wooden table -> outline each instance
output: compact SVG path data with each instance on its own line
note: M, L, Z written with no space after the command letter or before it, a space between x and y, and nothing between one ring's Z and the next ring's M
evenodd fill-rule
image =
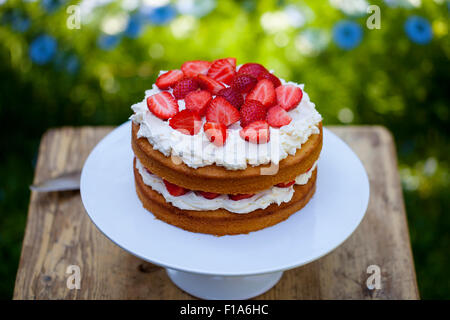
M392 136L385 128L376 126L328 127L347 142L361 159L369 175L371 192L368 210L360 226L344 244L323 258L304 266L285 272L280 282L272 289L257 298L262 299L418 299L419 297L400 182L397 167L396 155ZM14 299L189 299L193 298L176 287L168 278L164 269L139 259L116 246L98 231L85 212L78 192L52 193L40 193L32 192L20 263L15 284ZM67 127L48 131L42 138L35 175L35 183L71 170L81 169L88 154L98 141L111 131L112 127L88 127L78 128ZM367 268L371 265L378 265L381 271L381 289L368 290L366 283L368 277ZM69 276L66 272L68 265L79 265L81 273L81 288L69 290L66 285Z

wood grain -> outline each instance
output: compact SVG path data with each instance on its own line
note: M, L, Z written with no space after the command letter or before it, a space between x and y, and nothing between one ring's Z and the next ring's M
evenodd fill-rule
M256 299L415 299L419 298L400 181L398 175L394 142L390 133L382 127L365 126L328 127L349 144L361 159L369 175L371 192L368 211L360 226L344 244L326 256L310 264L285 272L280 282L272 289ZM168 279L165 270L137 258L117 247L98 231L85 212L78 192L53 193L41 194L32 191L22 252L16 280L14 299L190 299L194 298L180 290ZM112 128L108 127L91 127L75 128L67 127L49 130L42 138L34 181L36 183L65 172L81 168L90 151ZM381 289L369 290L366 285L368 265L377 264L381 269ZM69 265L79 265L81 270L81 289L68 289L66 285L67 277L66 270Z

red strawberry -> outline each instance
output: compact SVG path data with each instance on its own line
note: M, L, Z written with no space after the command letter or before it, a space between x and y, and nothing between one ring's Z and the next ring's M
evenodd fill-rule
M240 116L239 111L223 97L218 96L211 101L206 111L206 120L209 122L216 122L221 123L228 126L238 121Z
M173 196L180 196L186 194L189 190L171 183L163 179L163 181L165 185L168 192Z
M262 73L268 73L268 71L265 67L260 64L254 63L246 63L239 68L238 73L239 74L247 74L252 76L256 78Z
M281 86L281 81L273 74L269 72L265 72L267 73L261 73L258 78L258 80L265 79L266 79L270 80L273 84L275 88Z
M225 86L219 82L207 76L200 74L196 78L201 88L208 91L214 95L216 95L221 89L225 88Z
M266 119L267 110L262 104L262 103L256 100L246 100L246 101L240 110L240 123L242 127L245 127L251 123L255 121L264 120Z
M236 201L249 198L253 196L255 194L237 194L231 195L232 194L228 195L229 199Z
M147 98L147 104L148 108L153 114L159 118L164 120L168 119L172 117L178 113L179 107L177 102L172 95L168 92L162 92L152 95Z
M203 116L205 114L207 106L208 106L212 98L212 96L210 92L203 90L199 90L201 91L193 91L186 95L185 100L184 98L185 102L186 109L188 109L192 111L197 113L199 116Z
M169 125L174 129L184 134L189 135L195 135L200 131L202 123L200 116L196 113L190 110L186 109L181 111L169 120Z
M274 86L272 82L267 79L263 79L259 81L258 82L254 89L247 95L246 99L258 100L259 101L267 108L268 108L276 104L277 98Z
M232 57L229 57L225 59L234 67L235 69L236 67L236 58Z
M219 147L224 145L227 137L227 126L221 123L210 122L206 122L203 127L205 133L209 140L217 146Z
M180 70L171 70L167 72L163 74L162 74L157 78L156 83L159 89L164 90L174 86L177 82L183 79L184 75L182 71Z
M303 94L302 89L293 85L283 85L275 89L276 90L277 102L281 107L287 111L288 111L296 107L301 101Z
M265 121L255 121L250 124L244 128L240 131L240 136L245 140L255 144L260 144L269 142L270 138L270 132L268 123Z
M222 82L226 84L229 84L233 78L235 74L235 67L226 59L218 59L220 60L215 60L210 67L207 75L213 79Z
M290 182L284 183L282 183L276 184L276 187L285 188L289 187L293 185L294 185L295 181L295 180Z
M210 66L211 66L211 62L199 60L194 60L196 61L188 61L184 63L181 67L182 72L183 72L186 77L195 77L199 74L201 74L206 75Z
M277 105L277 106L272 107L268 110L267 115L267 120L270 126L275 127L281 127L285 125L288 125L292 120L291 116L290 116L286 110L281 107Z
M202 196L207 199L214 199L221 195L217 193L216 193L201 191L196 191L196 193L200 194Z
M185 78L181 80L175 85L175 86L173 90L173 94L176 99L184 99L185 96L190 92L197 90L199 87L199 83L193 78Z
M245 74L237 74L233 79L231 83L231 87L242 93L246 93L252 90L256 85L258 81L257 79L252 76Z
M244 99L241 93L231 87L229 87L219 91L217 95L223 97L235 107L239 109L244 102Z
M149 174L153 174L150 170L144 167L145 171Z

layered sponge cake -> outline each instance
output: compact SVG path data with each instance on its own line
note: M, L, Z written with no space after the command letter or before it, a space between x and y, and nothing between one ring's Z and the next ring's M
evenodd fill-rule
M322 118L304 90L304 86L278 78L275 74L259 64L249 63L236 67L236 58L226 58L213 61L187 61L179 69L161 72L151 90L147 91L143 101L132 106L132 146L135 156L133 166L137 194L144 207L157 218L187 231L219 235L229 235L247 233L272 226L286 219L306 205L315 192L318 160L322 146Z

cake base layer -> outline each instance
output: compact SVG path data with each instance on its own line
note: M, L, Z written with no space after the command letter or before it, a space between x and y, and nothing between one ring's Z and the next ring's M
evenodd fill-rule
M136 190L138 196L144 207L152 213L157 218L163 221L188 231L200 233L212 234L216 236L242 234L247 233L269 227L287 219L292 214L303 208L309 201L314 194L316 185L317 169L314 170L312 175L307 184L303 185L294 185L295 193L290 201L279 205L275 203L270 205L265 209L259 209L246 214L238 214L222 209L206 211L183 210L176 207L165 201L164 197L145 184L134 163L134 171Z
M167 157L152 146L146 138L138 138L137 133L139 129L139 125L133 122L132 127L132 147L136 157L139 159L143 166L158 176L170 182L188 189L204 191L225 194L253 194L267 189L279 183L284 183L292 181L299 175L308 171L318 159L322 148L322 123L319 124L320 133L311 135L307 141L297 151L295 155L290 155L279 163L278 170L267 172L270 165L250 166L243 170L228 170L222 166L210 165L195 169L190 167L183 163L175 163L171 157Z

